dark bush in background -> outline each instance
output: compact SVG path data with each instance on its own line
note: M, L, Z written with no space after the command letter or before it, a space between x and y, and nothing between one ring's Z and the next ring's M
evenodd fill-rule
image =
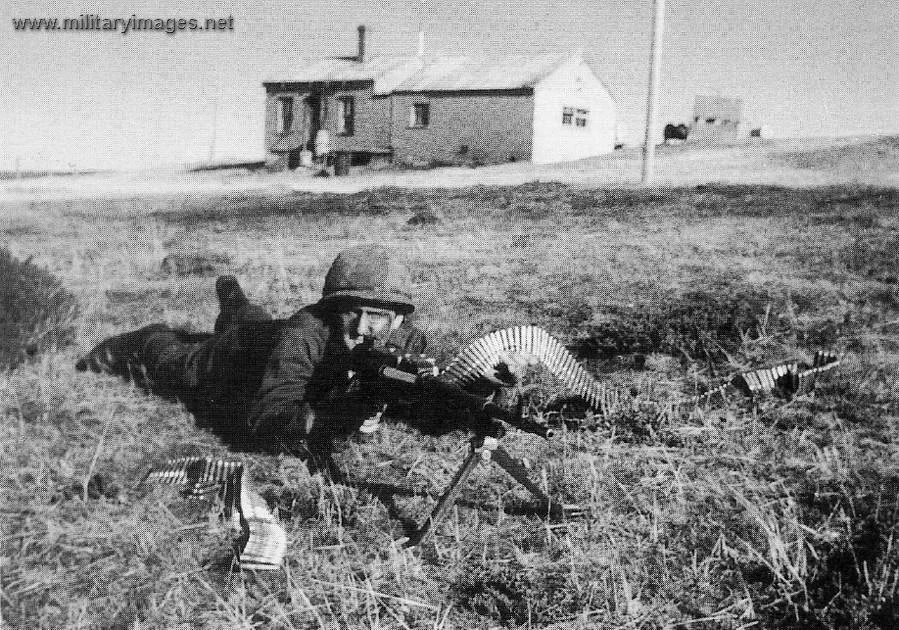
M60 281L46 270L33 264L29 260L19 261L6 249L0 247L0 369L14 367L26 358L52 347L61 347L72 340L75 303L73 296L61 286Z

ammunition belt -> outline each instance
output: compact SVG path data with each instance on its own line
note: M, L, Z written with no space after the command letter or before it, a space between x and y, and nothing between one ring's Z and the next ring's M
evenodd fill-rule
M637 409L647 404L670 410L705 403L717 394L725 395L732 390L749 396L779 391L789 396L799 393L807 393L813 389L820 376L839 365L838 357L833 352L817 351L812 366L789 362L737 374L721 385L700 395L665 401L648 400L617 387L596 381L563 345L542 328L535 326L517 326L490 333L473 342L452 359L440 375L441 380L465 387L493 370L502 360L502 355L511 353L523 355L542 364L574 395L584 400L595 413L605 416Z
M169 460L159 468L150 470L142 482L168 485L183 486L182 495L195 498L209 498L217 495L224 499L226 513L230 513L234 524L241 530L238 557L242 569L272 570L280 568L286 549L286 534L270 511L264 499L253 490L245 473L244 465L241 461L207 457L187 457Z

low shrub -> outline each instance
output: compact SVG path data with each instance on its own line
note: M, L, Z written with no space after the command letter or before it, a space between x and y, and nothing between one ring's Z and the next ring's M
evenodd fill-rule
M408 219L407 224L412 226L429 225L434 225L441 222L440 216L429 206L424 204L414 207L412 216Z
M62 287L60 281L46 270L29 262L16 259L8 250L0 248L0 367L14 367L25 359L51 347L59 347L69 342L73 334L73 321L76 309L73 296Z

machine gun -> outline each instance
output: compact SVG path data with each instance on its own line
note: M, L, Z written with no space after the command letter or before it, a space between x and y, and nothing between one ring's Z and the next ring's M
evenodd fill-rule
M493 402L491 398L471 393L455 383L441 378L433 360L423 355L404 355L397 347L377 346L368 339L353 350L353 364L359 379L368 394L387 404L406 404L419 409L430 406L436 407L440 416L454 427L464 427L472 432L469 453L423 525L403 543L408 548L425 542L433 535L434 529L445 517L457 498L461 488L479 462L494 461L534 495L550 517L577 516L582 510L576 505L562 505L552 501L540 487L530 479L525 464L511 455L498 442L507 434L509 426L547 439L553 436L553 430L524 416L521 402L513 412Z
M428 520L410 541L410 545L426 540L457 497L460 487L480 460L496 462L544 503L550 516L581 514L579 507L553 503L528 476L526 467L498 444L510 426L548 438L553 434L550 428L524 417L521 404L513 413L487 398L470 393L467 389L495 368L509 352L522 354L543 365L570 391L587 403L594 413L607 417L640 409L644 405L650 405L660 416L709 403L716 394L726 399L734 392L753 397L777 391L786 396L811 391L820 377L841 363L834 353L818 351L810 365L791 362L737 374L719 386L699 395L659 401L636 396L630 392L595 380L562 345L544 330L535 326L519 326L493 332L477 340L455 356L442 372L437 370L433 361L423 356L404 355L396 349L375 347L372 343L362 343L355 351L360 378L385 402L412 401L420 406L439 405L443 416L453 428L465 428L473 433L470 454L456 474Z
M403 354L398 348L391 346L378 346L371 340L366 340L354 349L352 364L366 392L374 398L389 403L438 406L440 414L447 417L455 416L454 426L462 425L478 435L500 439L506 433L506 425L546 438L552 437L552 428L523 416L521 404L513 411L494 403L492 399L471 392L452 381L442 378L436 369L434 360L424 355Z

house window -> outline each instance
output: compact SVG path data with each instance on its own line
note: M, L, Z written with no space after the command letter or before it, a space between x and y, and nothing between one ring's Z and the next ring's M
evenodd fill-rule
M573 107L563 107L562 120L562 125L573 125L579 127L586 127L587 125L588 115L589 111L585 109L577 109Z
M410 127L423 128L429 126L430 114L430 108L429 104L423 103L415 103L410 110Z
M338 127L337 132L343 135L350 136L354 134L354 96L342 96L337 98L337 123Z
M277 98L277 133L286 133L291 131L293 120L293 97L287 96L283 96Z
M588 110L582 109L577 109L575 119L575 126L580 127L586 127L587 125Z

